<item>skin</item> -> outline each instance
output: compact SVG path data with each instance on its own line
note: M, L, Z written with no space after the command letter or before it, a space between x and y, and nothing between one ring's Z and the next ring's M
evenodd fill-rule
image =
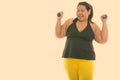
M100 30L100 29L96 23L95 22L91 23L90 21L90 24L95 36L95 41L99 43L103 43L107 42L108 38L108 34L107 23L107 19L103 19L101 16L102 26L102 30ZM88 12L85 6L83 5L79 5L77 8L76 14L78 19L77 23L76 24L78 31L81 32L84 30L87 24L89 13L90 15L90 9ZM65 23L61 25L61 20L63 16L64 12L63 14L63 11L59 12L61 13L61 16L59 17L57 17L56 28L55 29L55 33L57 38L62 38L66 36L66 32L68 27L69 27L70 24L72 24L73 18L70 18L64 22Z

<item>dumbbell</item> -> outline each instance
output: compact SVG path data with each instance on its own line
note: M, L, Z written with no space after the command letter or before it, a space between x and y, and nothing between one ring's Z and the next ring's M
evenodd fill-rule
M105 18L109 17L105 14L101 16L103 19L107 19Z

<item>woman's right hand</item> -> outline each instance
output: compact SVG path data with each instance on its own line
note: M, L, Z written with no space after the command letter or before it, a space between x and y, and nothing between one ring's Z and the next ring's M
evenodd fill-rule
M62 12L64 11L61 11L57 13L57 19L60 20L62 19L64 13Z

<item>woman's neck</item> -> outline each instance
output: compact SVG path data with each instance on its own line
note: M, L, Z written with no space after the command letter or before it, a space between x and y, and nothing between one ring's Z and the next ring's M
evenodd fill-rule
M84 20L80 21L78 18L78 22L81 23L87 23L88 21L89 20Z

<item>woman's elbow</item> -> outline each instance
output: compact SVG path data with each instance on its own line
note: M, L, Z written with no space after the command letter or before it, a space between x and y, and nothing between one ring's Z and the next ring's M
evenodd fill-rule
M101 44L105 44L108 40L107 39L105 40L99 40L95 42L97 42Z
M58 35L56 35L57 38L61 39L65 36Z

